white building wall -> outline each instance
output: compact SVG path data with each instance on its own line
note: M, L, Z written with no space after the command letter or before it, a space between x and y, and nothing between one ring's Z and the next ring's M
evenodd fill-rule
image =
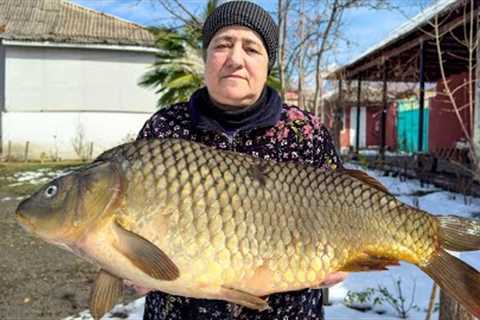
M154 61L155 57L153 52L143 52L112 50L43 47L5 46L5 105L6 111L46 111L50 110L63 111L116 111L151 112L155 110L156 98L153 90L140 87L138 83L140 79Z
M11 142L11 156L22 161L26 142L29 141L29 159L36 159L42 158L52 159L58 156L62 159L78 159L79 157L73 149L73 141L82 131L84 136L83 143L87 149L93 141L93 158L105 150L127 141L128 139L135 138L146 120L150 117L152 113L119 113L97 112L8 112L3 114L2 124L4 129L3 146L4 154L7 155L9 142Z
M350 135L349 133L350 141L350 145L354 147L356 146L357 122L357 107L352 107L350 110ZM366 108L361 106L360 111L360 125L359 132L360 134L359 139L359 148L366 148Z
M10 151L10 156L16 159L23 159L26 142L29 142L29 159L47 158L78 159L78 155L73 148L74 140L83 134L83 144L87 153L93 141L93 157L110 148L135 137L144 123L156 109L156 97L153 90L138 86L138 82L154 61L155 57L153 52L131 51L79 48L37 47L5 45L5 111L0 118L1 124L4 156Z

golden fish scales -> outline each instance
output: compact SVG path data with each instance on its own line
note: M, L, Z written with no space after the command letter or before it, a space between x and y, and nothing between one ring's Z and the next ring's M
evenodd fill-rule
M331 272L384 270L402 260L415 264L474 315L480 317L480 273L467 264L449 254L444 250L467 251L480 250L480 224L479 220L452 216L434 216L399 202L378 181L359 171L343 169L327 172L321 169L292 163L275 163L235 153L216 150L193 142L169 139L130 142L105 152L94 163L50 183L20 203L16 213L19 223L27 230L98 265L100 269L92 291L90 310L97 320L110 310L121 295L122 279L127 279L138 285L174 294L198 298L221 299L259 310L269 306L261 297L271 293L318 287Z
M115 159L121 163L127 182L124 201L119 214L123 226L158 245L173 260L180 270L180 282L195 284L199 287L231 287L261 296L276 292L317 286L330 271L349 270L347 266L366 259L367 255L394 261L401 259L417 264L425 263L437 246L435 236L436 229L434 221L429 217L411 210L391 196L368 186L349 176L333 172L318 173L318 169L288 163L275 164L228 152L220 153L204 146L183 141L162 142L156 141L130 145ZM160 235L157 229L146 227L156 215L161 216L166 233ZM384 229L397 230L389 238Z

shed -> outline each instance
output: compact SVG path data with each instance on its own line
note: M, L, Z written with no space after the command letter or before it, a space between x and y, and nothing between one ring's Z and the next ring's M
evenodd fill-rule
M384 92L380 150L382 155L385 149L386 135L390 130L386 128L387 120L387 91L391 83L405 82L418 83L418 108L417 151L425 151L426 145L431 153L436 148L454 146L458 141L467 136L473 136L472 128L470 124L473 120L469 111L465 107L464 98L470 85L474 83L476 56L461 41L471 32L474 43L477 36L478 14L479 1L461 0L439 0L393 32L388 38L369 49L357 58L332 72L328 78L339 80L339 87L346 81L355 81L358 87L369 81L383 82ZM432 98L429 108L429 121L425 121L425 83L436 83L436 96ZM449 84L456 83L455 91L452 99L445 99L445 83ZM452 100L460 107L459 116L451 117L454 112ZM431 123L425 136L424 123ZM360 94L357 99L357 106L361 105ZM438 126L442 127L440 135ZM356 149L360 148L357 142ZM424 140L428 137L428 143Z
M137 85L139 80L155 60L155 37L143 26L63 0L0 0L0 148L4 156L8 153L12 157L23 157L25 147L28 140L30 158L74 158L92 156L136 135L142 124L155 110L155 93Z

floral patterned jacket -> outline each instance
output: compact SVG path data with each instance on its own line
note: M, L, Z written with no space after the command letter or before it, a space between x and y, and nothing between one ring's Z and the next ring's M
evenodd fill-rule
M333 145L331 137L326 128L320 124L318 118L293 106L282 104L280 119L274 126L241 131L231 135L216 131L209 131L195 127L189 109L189 103L180 103L158 111L147 121L138 135L138 139L147 138L180 138L196 141L220 149L234 151L251 155L255 157L280 161L294 161L323 168L330 171L341 164ZM152 292L147 295L145 305L144 320L213 320L217 319L254 320L278 319L287 320L318 320L323 319L323 312L321 294L321 290L308 289L299 291L269 295L267 299L270 309L260 312L222 301L212 300L194 299L169 295L161 292Z

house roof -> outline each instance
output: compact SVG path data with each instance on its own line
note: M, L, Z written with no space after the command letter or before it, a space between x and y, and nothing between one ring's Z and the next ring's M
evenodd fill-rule
M428 7L415 16L392 31L390 35L386 38L378 43L373 45L357 57L349 63L359 60L384 47L394 42L398 39L405 36L410 33L413 32L422 25L426 24L432 17L441 13L455 4L459 5L457 0L440 0L433 5Z
M0 0L0 39L25 41L88 44L126 45L131 46L154 47L154 35L143 26L109 15L63 0Z
M371 47L352 61L338 68L329 74L327 78L344 78L348 80L361 78L365 80L382 81L382 70L388 62L387 81L418 81L419 75L420 46L423 42L425 47L426 75L426 81L435 81L440 78L437 48L434 35L434 27L435 17L438 17L439 25L439 32L442 36L442 49L451 53L443 55L446 74L454 74L462 72L467 64L461 59L466 56L467 52L463 45L459 43L458 39L464 39L464 29L468 29L469 22L465 15L471 12L478 12L479 1L474 1L474 7L470 8L470 1L464 0L438 0L435 4L427 8L391 33L389 37Z
M373 106L377 107L383 105L383 89L381 83L374 83L370 82L362 85L360 96L360 105L366 107ZM408 83L390 83L387 92L387 103L389 103L403 99L417 98L419 89L416 84ZM355 106L358 104L358 87L356 82L353 82L343 88L342 89L342 100L345 104ZM331 104L336 103L339 99L338 88L327 93L321 97L325 102ZM435 85L426 85L426 98L430 98L436 95Z

